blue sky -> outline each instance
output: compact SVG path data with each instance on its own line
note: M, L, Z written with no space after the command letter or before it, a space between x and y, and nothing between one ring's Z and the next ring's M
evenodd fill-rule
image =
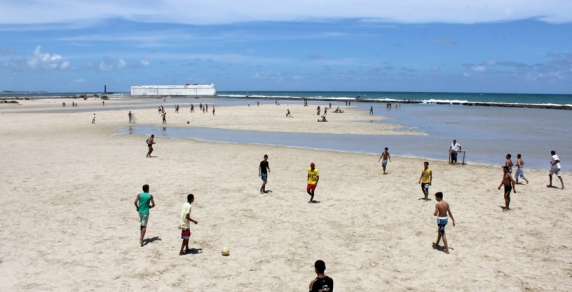
M368 0L340 1L264 1L260 0L232 1L192 1L174 0L152 1L124 1L0 0L0 90L44 90L52 92L82 92L101 91L106 84L109 91L128 92L131 85L203 83L215 83L218 91L294 90L486 92L535 93L572 93L572 1L507 0L503 1L430 0L376 1Z

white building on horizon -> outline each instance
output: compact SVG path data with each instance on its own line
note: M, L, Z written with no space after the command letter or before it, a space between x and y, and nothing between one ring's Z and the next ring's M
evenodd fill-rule
M183 85L155 85L133 86L131 88L131 95L134 96L216 96L216 89L214 83L210 85L187 84Z

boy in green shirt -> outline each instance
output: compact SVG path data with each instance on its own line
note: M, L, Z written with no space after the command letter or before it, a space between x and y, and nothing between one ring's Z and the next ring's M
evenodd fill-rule
M153 196L149 192L149 185L146 184L142 186L143 192L138 194L134 202L137 211L139 215L141 225L140 226L140 243L141 247L144 245L143 240L146 232L146 228L148 221L149 213L149 209L155 207Z

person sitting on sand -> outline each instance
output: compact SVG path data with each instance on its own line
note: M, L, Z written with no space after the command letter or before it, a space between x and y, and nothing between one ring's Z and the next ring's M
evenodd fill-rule
M344 111L339 108L339 107L333 112L336 113L343 113Z
M445 253L449 253L447 241L445 233L445 227L448 223L448 219L447 215L451 217L454 227L455 225L455 221L452 214L450 210L449 204L443 200L443 192L436 192L435 196L437 203L435 206L434 216L437 216L438 234L437 239L435 243L433 243L433 248L438 248L442 237L445 248Z
M329 122L327 121L325 116L321 116L321 119L316 120L319 122Z

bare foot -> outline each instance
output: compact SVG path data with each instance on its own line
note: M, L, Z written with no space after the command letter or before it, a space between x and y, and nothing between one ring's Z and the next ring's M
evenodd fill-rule
M140 246L143 247L144 245L144 244L143 240L140 240Z
M550 185L546 185L546 187L552 187L551 183Z
M449 250L447 249L446 248L444 252L447 254L449 254Z
M180 257L181 255L185 255L187 253L183 252L181 252L179 253Z
M432 243L433 250L434 249L436 249L440 246L438 244L434 243Z

